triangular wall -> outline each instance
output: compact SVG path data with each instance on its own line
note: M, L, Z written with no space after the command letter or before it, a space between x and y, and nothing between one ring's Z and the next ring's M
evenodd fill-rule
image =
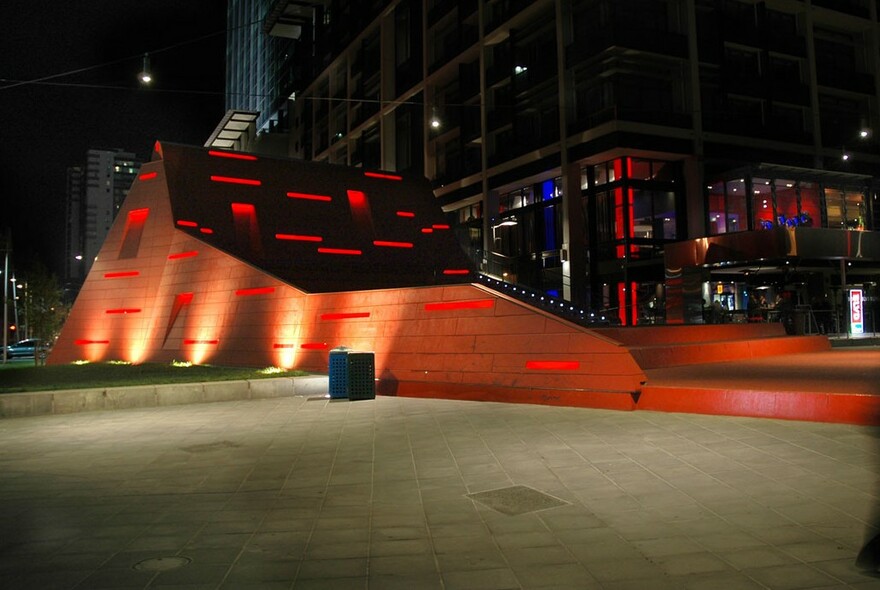
M427 184L422 180L331 165L157 144L158 159L144 165L86 280L49 360L53 365L77 360L151 362L188 361L218 365L275 366L327 372L329 350L340 345L374 352L379 393L488 399L631 409L644 374L625 347L614 341L474 283L473 269L457 243Z

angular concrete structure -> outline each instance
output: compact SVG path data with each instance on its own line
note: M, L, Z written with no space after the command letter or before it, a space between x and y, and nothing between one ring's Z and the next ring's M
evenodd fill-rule
M273 366L327 372L329 350L341 345L374 352L379 394L422 395L632 409L645 375L626 345L480 285L425 181L387 173L157 143L153 161L144 165L80 293L48 362L127 360L136 363L182 361L220 365Z

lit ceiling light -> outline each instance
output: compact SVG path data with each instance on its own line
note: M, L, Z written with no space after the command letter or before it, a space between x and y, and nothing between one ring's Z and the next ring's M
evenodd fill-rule
M515 66L514 71L515 75L518 75L526 72L529 69L525 66L522 66L519 65Z
M142 84L148 84L152 81L152 77L150 71L150 62L149 57L147 53L145 53L143 59L143 68L138 77Z

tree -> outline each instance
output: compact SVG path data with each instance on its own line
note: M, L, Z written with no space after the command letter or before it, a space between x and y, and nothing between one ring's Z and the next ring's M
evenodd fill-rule
M29 334L41 343L53 343L58 334L66 316L66 308L62 300L62 291L56 276L50 273L46 267L39 262L35 262L28 272L24 296L25 300L23 308ZM35 355L35 364L41 364L41 355L38 351Z

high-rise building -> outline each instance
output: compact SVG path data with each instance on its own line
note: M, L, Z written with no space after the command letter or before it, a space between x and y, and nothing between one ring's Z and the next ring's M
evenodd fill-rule
M90 268L142 163L135 154L118 149L90 149L87 153L85 166L68 168L67 191L65 251L65 286L75 290L82 282Z
M466 0L264 1L232 0L229 5L230 38L240 35L228 53L230 110L245 107L231 98L253 92L263 100L246 107L259 110L258 134L249 149L273 151L307 159L426 175L464 246L484 272L591 309L611 309L622 324L707 321L706 309L716 301L730 318L758 318L757 301L781 297L789 307L832 306L837 329L846 319L847 288L859 287L876 300L880 258L880 142L880 21L875 0Z

